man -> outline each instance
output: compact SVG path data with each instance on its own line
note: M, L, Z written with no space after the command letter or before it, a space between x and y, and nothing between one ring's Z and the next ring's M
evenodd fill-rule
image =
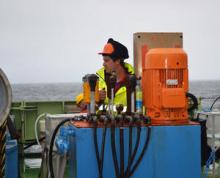
M103 56L103 67L95 73L98 75L99 79L99 86L100 92L99 90L100 101L104 101L106 104L110 98L110 96L107 97L107 90L109 87L109 79L112 73L115 73L116 77L116 84L114 90L114 105L116 105L121 104L125 106L127 105L126 84L130 75L134 74L134 70L132 66L129 64L124 62L125 59L129 58L129 56L127 48L122 44L110 38L107 42L107 43L104 47L102 52L98 53Z

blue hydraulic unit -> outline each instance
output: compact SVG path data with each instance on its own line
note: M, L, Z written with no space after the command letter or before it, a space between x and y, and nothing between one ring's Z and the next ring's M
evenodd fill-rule
M64 154L68 152L69 156L69 177L74 178L90 177L91 178L148 178L187 178L191 177L195 178L199 178L201 173L200 142L200 126L193 122L189 122L184 125L158 125L135 121L130 123L127 121L122 122L118 121L114 122L110 121L91 121L91 116L84 116L80 117L74 117L70 119L63 120L60 126L67 122L69 123L68 126L61 126L60 133L55 142L59 153ZM121 137L121 132L123 129L123 137Z
M123 170L124 178L128 168L129 152L130 147L132 147L130 157L135 154L129 169L129 176L133 178L199 178L201 173L200 164L200 138L200 127L190 121L187 125L166 126L152 125L132 126L132 142L129 147L129 126L107 127L106 132L103 158L102 163L102 171L103 177L112 178L117 178L115 169L114 156L112 149L112 139L115 140L115 148L119 174L122 174L121 170ZM72 156L70 161L71 163L70 167L74 178L79 178L86 177L95 178L99 177L99 167L97 162L95 145L94 142L94 125L86 123L83 121L72 122L72 126L74 131L74 138L71 143L71 148ZM97 127L97 139L99 154L101 155L104 127L100 126ZM124 129L124 150L121 152L120 137L120 130ZM121 164L121 157L124 157L124 162ZM113 138L112 137L113 132L115 137ZM136 149L136 154L134 153Z

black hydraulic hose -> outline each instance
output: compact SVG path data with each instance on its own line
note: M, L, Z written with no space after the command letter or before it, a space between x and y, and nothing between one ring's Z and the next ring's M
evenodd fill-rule
M115 126L112 125L111 128L111 141L112 155L114 163L115 172L116 178L120 178L119 175L119 170L117 156L116 152L115 139Z
M147 131L148 130L146 133L148 134L146 134L146 138L144 146L142 151L139 157L132 170L130 171L129 176L130 177L131 177L137 168L141 161L148 147L151 133L151 127L148 127Z
M120 178L124 178L124 132L123 128L119 128L120 130Z
M99 157L99 153L98 144L97 137L97 122L93 130L93 135L95 148L97 163L98 163L99 177L100 178L104 177L103 176L103 172L102 174L103 170L104 154L105 145L106 131L107 127L106 129L106 124L105 126L102 133L102 139L101 154Z
M101 168L101 172L102 174L103 170L104 156L105 144L106 137L107 125L105 124L102 137L102 142L101 153L100 160Z
M132 134L132 127L130 123L129 128L129 143L128 158L128 163L131 162L132 150L132 141L133 143ZM125 174L125 178L126 178L126 172L129 172L130 171L130 167L131 166L127 167Z
M68 118L63 120L56 126L56 129L55 127L54 131L52 135L50 144L49 153L49 166L50 176L51 178L55 178L54 173L53 167L53 163L52 156L54 143L56 135L59 130L59 128L67 122L71 121L72 120L74 119Z
M93 136L95 149L96 157L98 166L99 178L100 178L102 174L101 171L100 161L99 154L98 146L97 137L97 122L94 126L93 131Z
M127 168L125 172L125 178L129 178L130 176L129 175L132 163L133 163L135 157L140 143L140 139L141 127L139 126L137 126L137 132L136 141L135 145L134 150L131 156L131 159L128 160L128 163Z
M24 150L27 149L32 146L36 144L37 142L38 141L33 141L35 142L30 143L24 147ZM40 142L44 140L46 137L45 136L39 139Z
M210 108L210 111L212 111L214 105L220 98L220 97L217 97L214 101Z

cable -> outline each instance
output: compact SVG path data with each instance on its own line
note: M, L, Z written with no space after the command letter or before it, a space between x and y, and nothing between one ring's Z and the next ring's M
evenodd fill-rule
M129 178L130 176L129 175L130 169L135 157L139 146L140 140L141 127L139 125L137 128L137 137L134 150L131 156L131 159L129 160L127 168L125 172L125 178Z
M97 161L99 174L99 178L103 177L102 176L102 173L100 163L99 153L98 149L97 134L97 123L96 121L93 129L93 136L95 148L96 157Z
M36 144L38 142L36 141L33 142L29 144L24 147L24 150L27 149L32 146ZM40 137L39 142L43 141L46 137L45 136L41 138Z
M151 133L151 127L148 127L148 131L146 132L147 134L146 133L146 138L144 146L142 151L139 157L132 170L130 171L129 176L129 177L133 175L131 174L133 174L140 163L146 151L149 144L150 137Z
M132 150L132 141L133 143L132 136L132 127L130 122L129 129L129 143L128 158L128 166L129 164L131 162ZM126 178L127 174L127 172L131 171L130 170L130 166L127 167L127 168L125 172L125 178Z
M56 127L54 130L53 134L52 135L50 144L49 153L49 169L51 178L55 178L53 168L53 163L52 156L54 143L56 135L60 127L65 124L65 123L70 121L74 119L75 118L70 119L72 118L69 118L62 120Z
M104 155L105 144L106 134L107 128L106 123L103 131L102 142L101 155L100 160L101 170L101 174L103 170Z
M112 153L114 164L115 171L116 177L116 178L120 178L119 175L119 169L118 164L116 151L115 140L115 128L112 124L111 129L111 143Z
M120 127L119 129L120 131L120 178L124 178L124 133L123 128Z
M210 111L212 111L214 105L220 98L220 96L216 98L210 108Z
M36 140L39 146L40 145L41 146L40 142L39 141L37 130L38 122L41 118L42 117L47 115L47 113L42 113L44 114L39 115L36 120L35 123L35 134Z
M98 164L99 172L100 174L99 160L98 146L97 139L97 126L94 126L93 131L93 136L95 149L96 157Z

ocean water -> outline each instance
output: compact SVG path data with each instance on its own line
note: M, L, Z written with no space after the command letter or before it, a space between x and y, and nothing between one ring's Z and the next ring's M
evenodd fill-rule
M195 95L197 98L200 97L202 98L201 103L203 108L209 109L215 100L216 99L219 97L220 97L220 80L214 80L210 81L191 81L189 84L189 92ZM214 104L213 108L220 109L220 99Z
M12 84L13 101L62 101L66 100L68 101L75 100L75 96L82 91L82 83L54 83L42 84L38 83L40 84ZM202 97L202 106L206 107L210 107L213 102L216 98L220 96L220 80L218 81L191 81L189 84L189 92L193 94L197 97ZM215 107L219 107L220 109L220 101L215 103Z
M36 84L12 84L12 89L13 101L68 101L75 100L75 96L81 92L82 90L82 84L80 83L38 83Z

